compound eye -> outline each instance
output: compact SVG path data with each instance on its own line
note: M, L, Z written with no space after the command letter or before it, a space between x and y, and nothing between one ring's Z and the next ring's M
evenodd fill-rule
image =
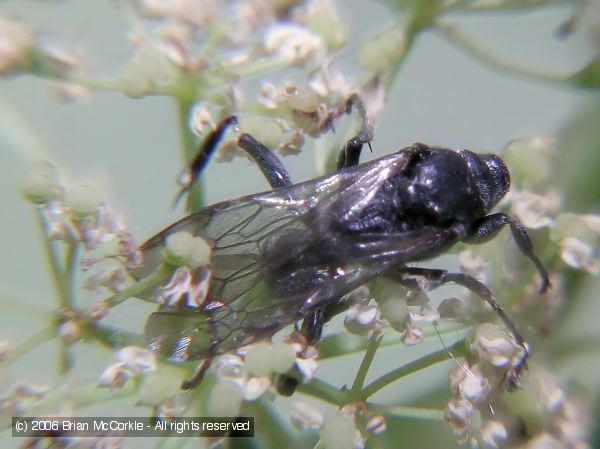
M491 210L504 196L508 191L510 184L510 175L503 161L499 156L492 154L479 154L463 149L458 152L466 163L479 191L480 196L484 204L487 211Z
M488 167L492 183L491 194L491 202L490 207L498 203L505 195L509 190L511 181L509 172L503 160L497 155L488 154L480 156Z

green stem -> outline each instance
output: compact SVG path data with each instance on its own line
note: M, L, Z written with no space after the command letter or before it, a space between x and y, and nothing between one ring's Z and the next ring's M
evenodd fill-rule
M411 9L408 21L404 27L404 40L399 52L391 63L389 68L384 75L383 82L386 87L386 92L390 88L408 55L413 47L418 36L433 23L436 16L439 12L435 2L421 1L416 1L411 4ZM393 26L401 26L399 23Z
M461 357L468 353L466 341L463 339L449 347L427 355L403 366L391 371L380 377L363 389L359 399L366 400L380 390L397 380L401 378L437 363L447 360L453 357Z
M173 267L166 265L162 265L149 275L118 293L107 299L106 303L108 307L113 307L132 297L139 297L144 300L146 299L140 297L142 294L151 288L161 284L165 282L173 272Z
M78 242L69 242L67 250L65 266L65 285L66 291L64 307L73 308L75 304L75 285L81 244Z
M72 355L70 350L70 346L67 342L63 341L61 343L61 351L58 369L59 374L64 376L64 375L68 374L71 369L73 365L73 360Z
M22 416L26 416L31 414L40 415L62 409L66 403L75 410L92 406L97 406L108 402L130 397L136 393L134 382L129 381L121 390L115 391L110 391L106 389L101 389L95 384L83 385L69 391L62 388L52 388L41 402L31 401L31 405L28 404L22 411Z
M52 313L41 309L37 306L27 304L25 299L22 300L2 297L0 297L0 309L2 309L5 314L8 312L12 314L20 314L24 315L28 318L38 319L47 322L53 315Z
M96 321L89 319L85 319L83 322L83 334L84 338L89 338L109 348L121 348L127 346L144 346L145 344L143 337L135 333L121 330L105 325L103 325Z
M240 67L238 72L238 76L242 79L262 74L266 72L274 71L278 70L283 69L289 66L289 62L283 58L277 57L264 57L256 60L250 64Z
M496 52L482 46L476 40L462 32L460 32L456 26L447 23L437 22L435 28L453 44L473 57L480 62L494 69L510 74L532 79L536 81L544 81L564 85L568 77L562 74L554 73L532 67L527 67L499 56Z
M369 403L368 406L369 411L373 413L384 413L388 415L393 415L397 417L425 420L444 421L444 412L440 409L416 407L404 406L389 406Z
M54 325L49 327L45 328L25 340L8 353L6 363L10 364L14 363L33 349L46 342L51 340L56 337L56 331Z
M320 360L328 359L346 355L367 350L370 342L362 336L350 335L346 332L339 333L326 336L319 345L319 356ZM386 335L382 340L379 347L387 347L397 345L402 343L402 336L398 333L391 335ZM438 335L454 334L460 331L465 331L469 327L462 325L454 325L444 326L444 330L440 330ZM438 334L435 330L430 330L424 333L424 339Z
M369 340L369 343L365 352L358 371L356 375L352 386L348 394L348 402L354 402L360 395L361 389L363 388L365 380L377 350L382 340L381 336Z
M37 211L39 225L44 243L46 256L51 269L53 281L57 294L59 305L63 305L67 303L67 290L65 281L65 277L58 252L56 243L49 240L46 234L45 223L46 223L42 209L38 208Z
M545 0L514 0L508 1L506 0L500 3L498 2L478 2L479 4L468 1L458 2L447 7L447 11L451 12L470 13L499 13L532 11L544 7L551 7L556 5L557 2Z
M303 393L329 403L340 406L346 403L346 394L338 388L314 377L309 383L304 384L300 384L297 390Z

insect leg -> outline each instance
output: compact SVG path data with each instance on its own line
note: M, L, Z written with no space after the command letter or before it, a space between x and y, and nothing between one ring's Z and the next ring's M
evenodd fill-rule
M325 314L323 308L317 308L311 312L302 322L300 332L304 338L306 344L310 346L318 343L321 338L323 328L325 321ZM295 392L299 384L301 375L297 368L294 368L296 376L284 375L286 374L278 376L276 383L276 388L279 394L289 397Z
M549 274L543 264L535 254L534 249L525 227L515 218L509 215L502 213L496 213L481 218L475 225L472 234L467 237L465 241L471 243L482 243L487 241L494 237L505 225L509 225L514 239L521 252L528 258L529 258L536 267L542 280L542 284L539 291L541 293L545 293L550 286Z
M174 204L190 189L205 168L217 148L225 133L230 126L239 124L236 116L229 116L221 121L203 142L196 156L180 177L180 183L183 187L175 199ZM266 147L248 134L242 134L238 141L239 146L247 152L257 163L273 189L274 188L292 185L289 175L277 157Z
M429 284L427 289L434 289L445 283L452 282L466 288L474 293L487 302L491 307L500 317L513 336L517 344L523 348L523 354L513 368L513 370L508 379L508 389L512 390L516 389L520 375L525 367L529 354L529 347L514 323L509 317L501 306L497 303L488 287L473 277L462 273L454 273L444 270L413 267L403 267L395 272L399 277L394 276L401 284L410 289L420 289L422 288L417 279L411 276L422 276Z
M184 391L190 390L197 387L202 381L204 377L212 362L212 358L206 358L196 370L192 378L185 380L180 387Z
M251 136L251 134L243 133L238 140L238 145L248 153L256 162L264 175L267 179L272 188L290 186L292 183L290 176L277 156L264 145Z
M186 380L181 384L180 389L186 391L197 387L202 381L211 364L213 359L217 354L216 350L218 344L217 329L213 319L209 316L208 321L212 335L212 342L202 363L196 370L194 374L191 378Z
M318 308L310 313L311 314L302 321L301 331L304 335L306 339L308 344L313 345L317 343L321 339L323 327L325 322L325 316L323 308Z
M338 155L337 164L337 171L351 166L359 165L360 155L364 144L366 143L370 146L370 142L373 137L373 128L369 121L364 104L358 95L353 95L346 101L346 113L350 113L354 107L357 109L361 117L361 128L358 133L347 142Z

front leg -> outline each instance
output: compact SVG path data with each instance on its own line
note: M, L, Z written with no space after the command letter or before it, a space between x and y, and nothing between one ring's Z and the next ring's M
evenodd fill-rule
M414 290L420 290L424 287L413 277L418 276L423 277L429 284L427 289L434 289L446 283L452 282L466 288L488 303L494 311L498 314L505 325L510 331L517 344L523 348L523 353L520 359L513 367L512 373L508 376L508 389L511 391L517 388L519 378L521 373L526 366L527 360L529 356L529 347L517 327L504 310L497 302L494 298L492 293L487 286L471 276L461 273L454 273L444 270L413 267L402 267L394 270L391 274L392 277L405 287Z
M512 235L519 248L522 253L531 260L538 270L543 283L540 288L540 293L545 293L550 286L550 282L548 273L546 269L535 253L532 243L524 226L515 218L509 215L502 213L495 213L482 218L475 223L474 228L469 236L463 241L477 244L486 242L496 236L503 227L508 224L510 227Z
M361 127L356 136L353 137L347 142L338 155L336 166L338 171L349 167L358 165L360 162L360 157L364 143L369 145L373 137L373 128L368 118L367 112L364 104L358 95L353 95L346 101L346 113L351 113L353 108L357 109L361 119Z

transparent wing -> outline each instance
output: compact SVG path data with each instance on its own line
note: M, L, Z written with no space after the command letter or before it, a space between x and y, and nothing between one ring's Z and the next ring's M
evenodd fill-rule
M371 202L373 197L382 184L406 165L409 155L406 151L398 153L336 174L266 193L217 204L181 220L152 238L142 246L147 271L154 269L160 262L160 255L166 238L174 232L187 231L194 235L201 236L213 245L208 303L218 305L207 310L163 306L148 319L146 330L149 346L177 361L200 358L210 353L220 353L271 335L278 330L304 317L309 310L335 300L376 276L397 265L431 256L432 252L454 242L448 230L429 228L410 233L345 235L336 230L336 224L349 221Z

